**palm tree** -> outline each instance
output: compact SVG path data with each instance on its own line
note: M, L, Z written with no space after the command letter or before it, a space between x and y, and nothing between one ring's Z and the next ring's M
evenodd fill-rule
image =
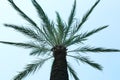
M63 21L58 12L56 12L57 21L56 19L57 24L56 24L52 21L49 20L49 19L39 4L34 0L32 0L32 3L34 6L42 23L40 27L30 18L21 10L17 6L14 2L13 0L8 0L11 4L14 9L27 21L29 22L31 27L20 26L11 24L4 24L6 28L7 27L12 28L19 32L20 32L29 38L33 40L29 42L18 43L16 42L12 42L0 41L0 43L2 43L12 45L19 47L30 49L32 49L32 52L29 54L32 56L41 56L46 58L36 60L32 63L27 65L24 70L18 73L14 78L14 80L21 80L27 76L29 75L27 74L33 73L39 69L47 60L54 58L53 60L54 60L52 65L50 77L50 80L69 80L68 72L70 73L75 80L79 80L78 76L77 76L75 71L67 60L67 57L70 57L71 59L75 59L79 62L82 62L87 64L99 70L102 70L102 66L89 59L88 57L81 55L81 53L90 52L98 53L101 52L119 52L120 50L116 49L108 49L100 47L97 47L85 46L84 41L86 41L88 37L108 27L108 25L103 26L96 29L94 29L88 32L82 33L81 34L80 30L82 26L87 20L89 16L93 10L97 5L100 1L101 0L97 0L93 6L90 9L83 17L81 21L79 23L74 20L76 7L76 0L74 2L74 4L67 22L66 23L64 22ZM75 49L69 50L68 49L69 46L73 46L74 44L76 47ZM45 57L46 55L47 57L47 58Z

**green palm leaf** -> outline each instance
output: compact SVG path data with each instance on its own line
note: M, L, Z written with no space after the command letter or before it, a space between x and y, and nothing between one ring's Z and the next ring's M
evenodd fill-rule
M87 57L85 55L85 57L78 55L80 56L75 56L69 55L67 56L72 57L79 60L80 61L84 63L86 63L93 67L94 68L99 69L97 70L102 70L102 66L98 64L93 61L92 61Z
M40 48L33 49L31 53L29 54L32 55L38 55L36 56L44 55L48 52L50 52L50 49L45 47L38 47Z
M14 0L8 0L11 4L13 8L17 11L18 11L19 14L32 25L33 25L35 29L40 30L36 23L30 18L22 11L19 9L13 1Z
M69 28L72 24L74 19L76 7L76 0L74 0L74 4L69 17L68 22L68 23Z
M91 31L85 33L81 35L81 38L85 38L90 36L104 29L108 27L108 25L106 26L100 27Z
M40 18L46 27L50 27L50 22L47 16L44 12L40 5L35 1L37 0L32 0L32 2L37 11Z
M37 46L32 43L20 43L12 42L0 41L0 43L7 44L19 47L28 48L38 48L38 46Z
M73 77L75 80L79 80L78 76L77 76L75 71L71 66L70 64L66 64L69 66L67 66L70 73Z
M82 20L78 26L76 30L78 31L80 28L85 22L88 18L91 13L100 1L101 0L97 0L97 2L95 2L95 3L90 9L83 17Z
M66 39L64 39L65 41L68 36L69 36L69 32L72 32L70 30L72 29L71 26L74 21L75 12L76 8L76 0L75 0L73 6L73 7L71 11L70 15L68 19L68 25L64 26L67 27L65 29L65 33L64 31L65 35L64 38ZM73 33L72 36L74 36ZM71 38L71 35L70 36Z
M57 36L57 40L58 38L57 42L58 40L59 44L62 44L63 42L64 36L65 38L64 34L65 30L64 32L65 28L65 26L62 19L61 18L58 12L56 12L57 18L57 25L58 29L57 27L58 33L56 34Z
M72 45L76 44L77 43L81 43L86 40L88 40L86 38L104 29L108 27L109 26L102 26L104 27L100 27L91 31L79 34L80 35L73 36L71 36L75 34L71 34L70 38L69 39L65 41L65 45L69 46Z
M116 49L108 49L100 47L95 48L97 47L95 47L86 46L79 48L69 52L98 52L96 53L101 52L120 52L120 50Z
M53 58L51 57L49 57L49 58L37 60L32 63L33 64L28 64L24 70L25 71L19 72L19 74L14 77L14 80L21 80L29 74L33 73L38 70L38 69L42 67L42 66L45 62L46 61L49 59Z
M87 40L85 38L81 38L81 35L75 35L77 36L72 36L67 40L63 43L67 46L69 46L74 45L78 43L83 43L81 42Z
M72 45L73 41L74 43L75 38L78 38L80 36L71 36L69 39L65 40L64 44L65 46L69 46Z
M44 38L42 36L44 35L40 35L40 36L33 30L29 28L22 27L15 25L7 24L3 24L7 27L9 27L14 29L20 32L29 37L39 41L44 41Z
M19 47L26 48L32 48L33 49L31 53L29 54L32 55L37 55L37 56L41 55L45 55L46 53L51 51L51 49L46 47L45 48L45 44L41 44L41 46L37 45L39 44L31 43L22 43L10 42L0 41L0 43L7 44Z
M44 28L46 27L43 27L44 33L45 35L44 36L48 42L51 46L55 46L57 43L55 37L51 36L51 34L47 32L48 31Z
M43 23L43 27L46 29L44 29L46 33L50 35L51 38L52 36L52 40L53 38L55 42L55 36L53 32L53 27L54 27L52 23L51 25L51 23L47 16L44 12L40 5L35 1L37 0L32 0L32 2L37 11L39 16Z

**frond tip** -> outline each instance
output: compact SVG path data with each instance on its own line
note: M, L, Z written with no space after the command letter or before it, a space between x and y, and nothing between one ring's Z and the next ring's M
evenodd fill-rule
M70 27L72 25L75 14L76 6L76 0L74 0L74 4L69 17L68 22L68 26Z
M94 4L90 9L89 11L88 9L88 11L83 17L80 23L77 28L77 32L79 30L81 26L85 23L91 13L100 1L101 0L97 0Z
M22 17L32 25L33 25L35 29L39 30L39 28L35 22L30 18L21 10L19 8L14 2L13 0L8 0L9 2L9 4L10 2L12 6Z

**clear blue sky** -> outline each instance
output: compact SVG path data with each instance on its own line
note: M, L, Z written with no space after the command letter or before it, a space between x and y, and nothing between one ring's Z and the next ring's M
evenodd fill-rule
M83 27L83 31L90 30L99 27L103 25L110 25L108 28L90 37L88 41L88 42L85 43L94 46L112 48L116 48L120 49L120 22L120 1L118 0L101 0L101 1L95 9L89 18L89 19ZM104 67L103 71L99 71L90 67L86 64L82 64L78 67L76 64L74 67L78 74L80 78L80 80L119 80L120 78L120 53L98 53L94 54L92 53L88 53L92 60L96 61ZM0 45L0 80L12 80L12 79L17 73L19 71L23 70L24 66L28 63L29 63L34 59L36 59L36 57L31 57L28 55L30 51L22 48L19 48L12 46L1 44ZM28 24L26 21L21 18L18 14L10 5L7 1L8 0L0 0L0 41L20 41L20 42L29 40L26 37L19 33L11 29L8 29L2 26L3 23L10 23L22 25L24 24ZM58 11L64 19L66 21L72 6L74 0L37 0L47 14L51 19L55 20L55 11ZM19 7L27 14L37 22L39 23L39 19L31 3L31 0L14 0ZM50 62L52 61L48 61L36 74L27 77L23 80L49 80L50 70ZM90 7L96 0L77 0L77 4L76 17L80 20L83 15ZM70 80L74 80L71 77Z

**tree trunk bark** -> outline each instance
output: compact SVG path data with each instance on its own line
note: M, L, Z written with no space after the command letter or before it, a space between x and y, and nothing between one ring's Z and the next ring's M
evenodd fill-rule
M66 51L67 49L63 46L56 46L51 50L53 51L54 61L52 67L50 78L50 80L69 80L68 77L67 64L66 55Z

